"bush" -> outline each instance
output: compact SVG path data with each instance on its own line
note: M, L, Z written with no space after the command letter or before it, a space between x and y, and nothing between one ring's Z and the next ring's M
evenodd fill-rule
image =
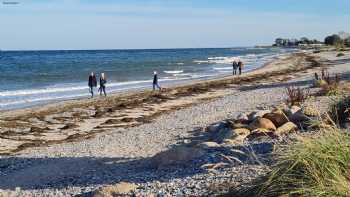
M322 71L321 78L318 78L318 74L316 72L315 74L315 78L314 87L318 87L322 89L320 90L319 94L321 95L334 96L341 94L341 91L339 87L340 83L340 78L338 74L335 74L333 78L326 69L323 69Z
M350 97L345 97L340 101L336 103L332 106L331 107L330 112L331 110L331 117L335 123L336 123L341 127L345 127L346 122L350 122Z
M344 132L336 129L331 129L326 131L322 131L320 136L313 138L309 137L305 137L289 147L283 147L278 151L277 164L272 167L272 171L254 182L253 186L239 191L231 192L228 196L259 196L263 197L286 196L319 196L323 197L334 196L350 196L350 135Z
M326 45L335 45L340 42L342 41L342 40L339 35L334 34L334 35L329 36L325 38L325 41L324 41Z
M290 105L290 106L299 105L300 105L309 97L310 93L309 89L302 88L298 87L291 86L286 88L286 92L287 98L286 103Z
M315 80L314 85L314 87L321 88L319 87L327 86L328 85L326 81L321 79L317 80Z

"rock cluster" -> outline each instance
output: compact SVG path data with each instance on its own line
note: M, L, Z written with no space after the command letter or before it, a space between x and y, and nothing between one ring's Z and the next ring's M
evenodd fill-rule
M192 161L196 161L200 160L208 162L209 164L204 162L204 168L214 168L219 166L214 161L219 162L223 161L217 156L223 157L229 163L235 163L247 160L247 157L241 157L245 154L250 154L247 148L239 148L242 147L259 147L256 145L252 146L252 144L257 143L261 145L258 149L263 154L268 152L273 149L271 144L260 144L266 142L280 139L287 135L294 133L301 129L311 117L305 114L312 115L316 114L309 108L303 109L296 106L282 108L278 108L271 110L263 110L251 112L250 114L238 114L236 118L224 120L210 125L205 128L204 132L207 137L200 141L194 142L187 142L180 146L174 147L166 151L161 152L152 157L150 161L150 166L157 169L178 164L185 164ZM238 153L243 150L242 154L232 154L232 152ZM208 155L215 156L208 160Z
M311 128L311 124L312 120L316 120L320 116L318 110L311 106L307 106L301 107L295 106L287 107L281 108L276 108L272 110L263 110L251 112L250 114L240 113L236 118L223 121L208 126L206 130L211 135L211 141L215 142L219 144L226 143L238 145L248 141L254 141L263 138L278 139L286 135L293 133L297 131Z

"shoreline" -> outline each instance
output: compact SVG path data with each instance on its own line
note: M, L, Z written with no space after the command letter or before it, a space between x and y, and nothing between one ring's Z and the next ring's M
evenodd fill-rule
M106 98L97 94L91 100L90 96L85 96L68 99L59 100L59 99L31 105L26 107L21 107L10 109L6 109L0 110L0 112L6 115L10 113L21 113L25 111L34 111L39 110L46 108L56 107L59 105L74 104L93 101L98 101ZM233 77L232 75L228 74L221 74L216 76L193 79L187 79L183 81L179 80L168 84L165 81L165 89L174 89L192 85L196 84L222 80ZM111 98L130 96L135 95L142 94L146 92L152 92L151 87L151 83L149 88L138 88L122 91L116 91L109 93L107 97L113 97ZM292 53L282 54L276 58L267 62L261 66L242 73L242 77L256 72L262 71L263 72L271 66L275 62L282 59L290 57L297 52L290 52ZM0 114L0 118L2 117Z
M63 101L80 100L89 98L88 88L83 77L79 75L79 80L71 83L66 83L63 79L62 83L58 81L54 84L35 82L36 86L25 86L19 89L14 88L10 90L5 87L0 94L0 111L9 111L21 109L28 109L33 107L46 105ZM199 65L193 66L198 62L204 63L201 61L195 59L202 59L199 57L194 56L191 60L193 65L183 67L185 75L177 76L166 73L161 74L160 78L160 82L163 86L172 88L179 85L185 85L193 82L197 82L214 79L219 79L223 77L230 76L232 68L231 66L227 64L235 55L231 57L230 55L221 57L220 55L211 59L208 53L208 59L204 65ZM107 87L111 94L121 94L125 92L137 92L151 88L152 79L146 76L136 75L131 78L129 77L120 78L121 81L114 81L111 79L120 79L117 75L114 74L111 69L109 85ZM261 52L255 51L256 55L250 53L248 48L247 52L241 53L244 55L240 56L241 52L235 52L232 54L238 54L238 57L242 57L248 63L246 70L249 72L263 66L280 55L284 55L296 51L265 50ZM168 66L164 66L164 71L173 69ZM193 70L193 69L198 67L203 69ZM44 87L40 88L40 83ZM228 53L225 51L221 52L222 53ZM58 72L64 68L60 68ZM176 60L180 62L182 60Z
M229 76L218 79L207 80L198 82L194 82L172 88L168 88L161 92L145 91L127 93L120 95L111 96L104 98L84 99L69 101L65 101L33 108L4 112L0 117L0 144L6 144L6 146L0 148L0 155L10 155L29 148L34 147L46 146L91 138L97 134L102 133L118 128L129 128L145 124L151 122L160 115L198 104L230 94L242 85L254 85L274 81L287 81L294 77L289 75L296 72L311 69L319 66L313 58L304 53L296 53L294 54L274 61L266 65L262 68L238 77Z

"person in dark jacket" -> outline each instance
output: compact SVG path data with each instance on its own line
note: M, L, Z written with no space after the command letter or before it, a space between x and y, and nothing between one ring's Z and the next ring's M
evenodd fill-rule
M93 98L94 94L94 87L97 87L97 82L95 74L92 72L91 73L88 80L89 91L91 94L91 98Z
M238 64L236 60L234 60L232 65L233 67L233 75L237 75L237 72Z
M99 91L101 96L102 94L102 90L104 94L104 96L107 96L105 88L106 88L106 85L105 85L107 82L106 77L104 73L101 73L100 80L100 86Z
M158 76L156 71L154 71L153 86L153 90L157 89L156 88L156 87L160 90L161 90L161 86L160 88L158 81Z
M242 73L242 69L243 71L244 65L242 61L240 59L238 63L239 75L243 74Z

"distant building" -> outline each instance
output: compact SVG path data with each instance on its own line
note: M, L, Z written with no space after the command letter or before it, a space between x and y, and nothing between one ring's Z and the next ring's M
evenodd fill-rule
M288 46L289 40L290 39L277 38L275 41L275 45L278 46Z
M297 46L298 42L298 40L296 39L291 39L277 38L275 41L275 42L274 46L283 47L290 47Z

